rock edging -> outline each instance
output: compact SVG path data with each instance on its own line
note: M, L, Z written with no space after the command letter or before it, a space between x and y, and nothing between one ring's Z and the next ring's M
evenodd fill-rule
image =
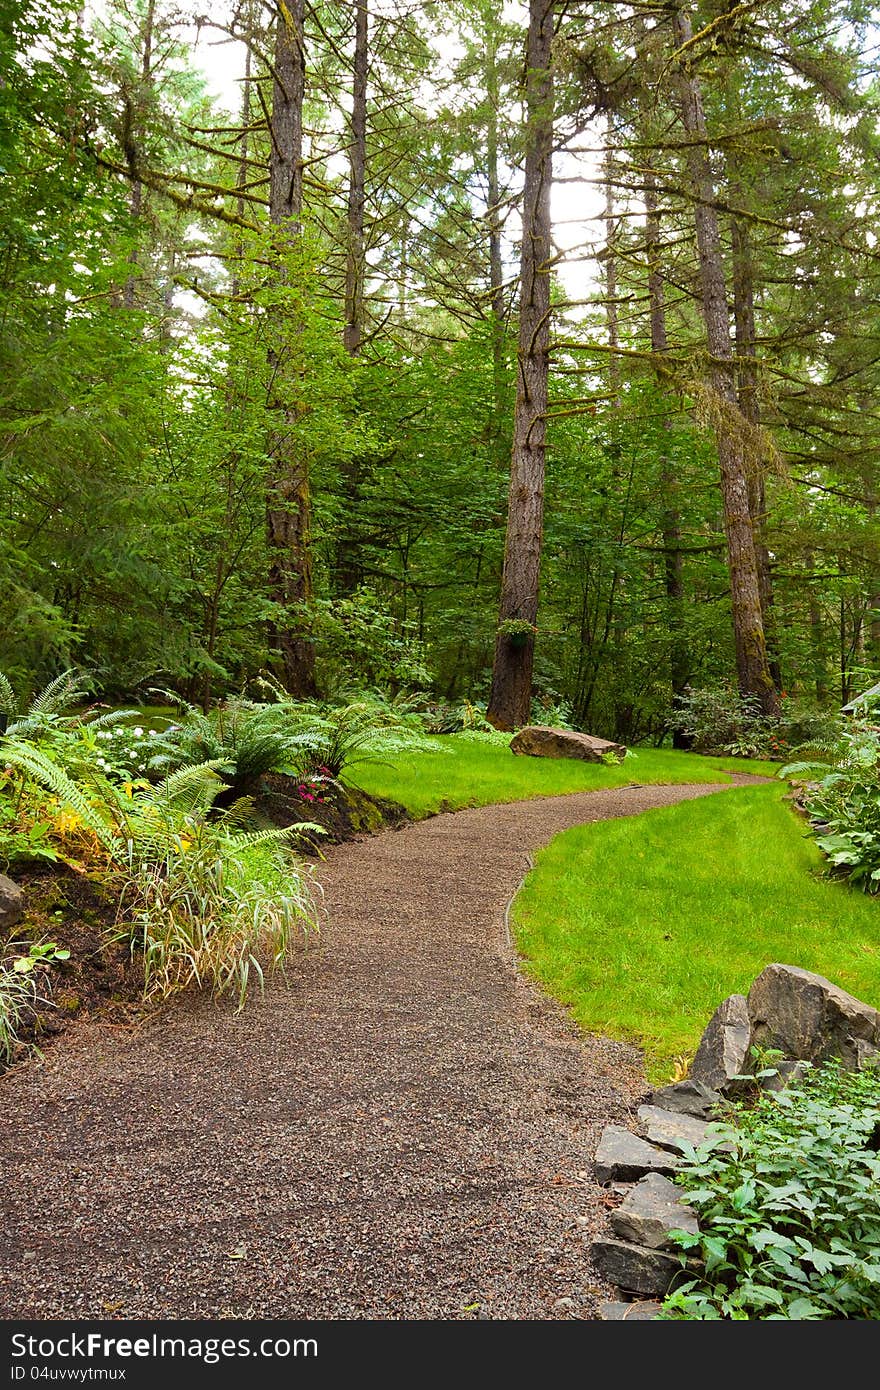
M676 1276L686 1267L669 1236L672 1230L699 1231L697 1216L670 1179L682 1165L684 1153L712 1135L724 1103L761 1090L782 1090L814 1063L836 1058L848 1069L880 1064L880 1012L818 975L794 966L772 963L755 979L747 996L734 994L721 1003L706 1028L686 1078L649 1094L637 1110L637 1133L616 1125L604 1129L595 1156L595 1178L623 1195L623 1202L610 1214L611 1235L593 1243L592 1254L600 1273L618 1289L618 1298L601 1305L600 1317L605 1320L648 1320L657 1316ZM772 1067L754 1067L755 1052L772 1048L786 1056Z

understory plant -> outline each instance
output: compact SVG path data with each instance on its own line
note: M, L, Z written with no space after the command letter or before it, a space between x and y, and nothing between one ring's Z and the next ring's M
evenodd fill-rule
M295 934L314 927L314 910L303 869L289 852L288 843L299 833L322 833L312 822L258 831L246 829L251 803L241 798L215 815L217 798L228 786L209 763L178 769L155 785L144 779L120 784L96 764L73 771L58 763L52 749L9 737L0 742L0 760L6 766L7 794L19 806L35 802L53 817L59 855L79 868L87 867L113 884L119 895L118 927L143 961L146 995L165 997L190 984L208 987L217 995L234 989L241 1007L253 975L262 981L261 958L282 965Z
M703 1272L686 1278L665 1300L663 1316L669 1319L792 1320L877 1319L880 1312L880 1069L847 1072L832 1061L816 1068L783 1092L763 1094L755 1103L733 1107L732 1124L695 1152L676 1179L699 1218L700 1234L676 1233L674 1239L685 1256L698 1256Z
M880 892L880 725L862 719L846 729L828 749L829 762L807 761L789 764L779 775L805 782L802 794L803 804L817 832L817 842L835 870L869 893Z
M689 688L677 698L675 708L667 723L669 731L682 733L690 740L694 751L709 754L777 760L787 756L796 746L824 747L829 741L839 737L841 726L838 715L810 708L783 696L781 714L776 717L765 715L755 697L742 695L732 684L699 689Z
M15 970L13 960L5 959L0 962L0 1064L5 1066L12 1060L19 1042L22 1028L33 1016L38 997L35 978L31 972L26 973Z

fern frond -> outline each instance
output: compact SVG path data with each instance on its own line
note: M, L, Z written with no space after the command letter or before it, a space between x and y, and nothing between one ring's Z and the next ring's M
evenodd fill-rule
M72 704L86 695L87 691L82 675L72 667L51 681L33 698L27 711L27 720L41 720L67 712Z
M15 694L12 685L4 674L0 671L0 711L10 717L15 714L17 703Z
M40 749L9 738L4 744L3 755L6 762L55 795L69 809L75 812L86 827L94 833L104 848L115 858L119 857L123 848L122 843L106 820L99 814L70 776Z

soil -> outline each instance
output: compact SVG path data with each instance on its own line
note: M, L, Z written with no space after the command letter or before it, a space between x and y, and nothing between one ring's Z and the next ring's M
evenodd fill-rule
M270 774L262 779L261 790L255 801L255 812L277 826L286 826L305 821L317 823L327 832L322 835L305 835L297 843L297 848L312 854L319 854L329 845L344 843L363 834L373 834L389 827L397 827L411 820L405 808L398 803L369 795L359 789L340 782L328 783L320 792L321 800L308 800L299 795L297 779L281 774Z
M590 1260L591 1241L603 1228L608 1195L594 1180L591 1161L603 1126L626 1122L645 1087L640 1052L632 1046L578 1033L567 1015L519 973L506 928L508 905L536 849L570 825L645 811L730 788L701 786L627 788L466 810L340 845L312 871L325 901L323 933L241 1015L201 998L181 999L131 1037L96 1020L69 1032L37 1067L0 1077L0 1163L6 1182L0 1221L0 1318L593 1318L607 1290Z
M125 942L112 942L116 913L116 897L106 886L62 863L18 863L9 871L25 893L26 914L13 930L12 939L26 948L13 954L24 954L30 943L51 942L71 952L69 960L58 960L34 970L39 1000L34 1016L21 1030L21 1045L12 1060L12 1065L28 1059L34 1046L41 1052L75 1022L100 1017L110 1024L129 1021L139 1009L143 978Z

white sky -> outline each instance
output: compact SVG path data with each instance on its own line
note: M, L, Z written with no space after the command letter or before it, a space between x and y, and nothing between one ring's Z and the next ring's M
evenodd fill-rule
M557 275L567 297L575 301L583 300L595 289L598 273L595 257L605 240L604 205L604 190L594 182L554 184L552 199L555 243L564 256L557 265ZM237 113L240 102L240 87L245 65L245 47L210 28L202 28L196 41L196 29L190 31L195 61L204 75L209 90L231 115ZM593 179L599 164L592 158L559 154L554 162L557 178L571 179L580 172ZM515 0L507 0L504 19L519 20L525 34L526 8ZM511 218L509 235L518 236L518 220ZM584 143L600 143L598 138L591 142L588 137ZM215 9L212 18L220 17Z

